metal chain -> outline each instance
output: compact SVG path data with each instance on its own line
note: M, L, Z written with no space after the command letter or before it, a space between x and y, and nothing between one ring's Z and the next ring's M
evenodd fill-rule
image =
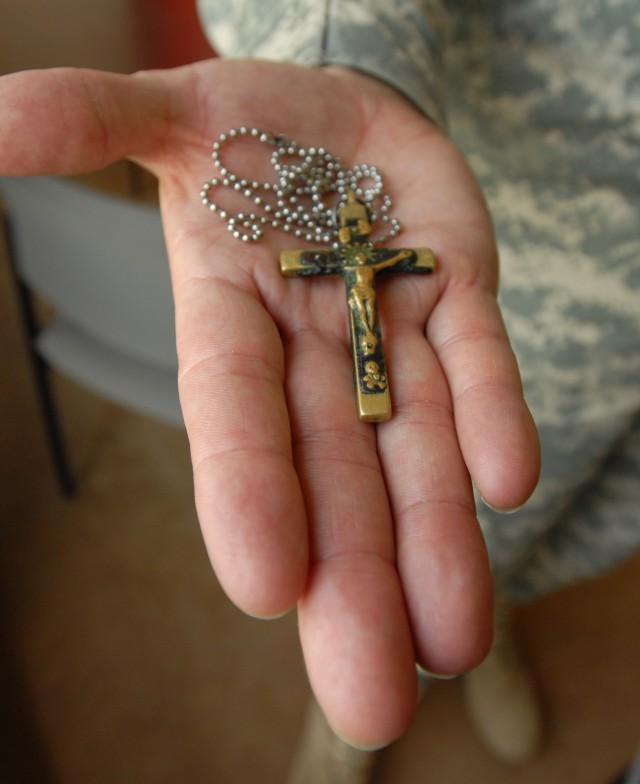
M257 241L262 238L267 227L281 230L312 242L338 245L337 207L346 200L351 189L367 208L372 225L377 222L385 225L386 231L374 239L379 243L396 236L400 230L400 221L389 215L393 203L384 190L383 176L374 165L361 164L346 170L339 158L320 147L305 148L284 136L276 135L253 128L240 127L221 134L213 146L212 158L219 174L203 185L200 195L205 206L226 221L228 229L234 237L245 242ZM226 167L222 159L222 151L228 143L246 137L272 147L270 162L276 176L274 183L251 180L237 176ZM212 191L221 187L240 192L258 208L251 211L231 214L212 199ZM327 204L331 195L336 196L332 205Z

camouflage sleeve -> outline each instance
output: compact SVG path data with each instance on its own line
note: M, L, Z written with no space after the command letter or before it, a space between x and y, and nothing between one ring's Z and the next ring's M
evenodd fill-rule
M445 19L444 0L352 0L270 0L267 7L258 0L199 0L198 5L203 28L216 50L224 56L249 57L294 62L311 66L341 64L379 78L392 86L408 98L441 127L445 127L444 94L444 72L441 47Z

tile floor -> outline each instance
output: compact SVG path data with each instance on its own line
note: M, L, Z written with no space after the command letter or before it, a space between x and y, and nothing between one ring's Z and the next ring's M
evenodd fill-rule
M14 766L27 766L28 777L1 780L69 784L172 784L180 782L227 784L283 784L308 694L293 615L268 624L241 616L225 599L207 563L193 508L187 446L182 432L120 410L61 380L58 386L80 489L69 502L57 498L23 358L18 351L2 358L1 451L3 545L0 555L5 688L15 716L5 738ZM640 728L640 558L636 557L614 574L595 583L575 587L518 614L518 640L539 681L547 712L548 742L540 759L522 770L495 763L473 736L464 714L459 682L433 683L410 732L382 756L376 784L504 784L608 784L635 748ZM7 333L11 294L0 285L3 343Z

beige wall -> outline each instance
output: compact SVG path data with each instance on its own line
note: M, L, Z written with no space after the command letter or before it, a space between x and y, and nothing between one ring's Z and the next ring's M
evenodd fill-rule
M0 73L31 68L67 65L99 68L123 72L132 72L138 65L135 54L134 36L135 0L35 0L0 0Z

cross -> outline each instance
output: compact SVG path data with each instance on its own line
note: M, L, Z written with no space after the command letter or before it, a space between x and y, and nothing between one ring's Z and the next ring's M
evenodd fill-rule
M388 420L391 415L391 401L375 290L377 274L400 273L430 274L436 269L436 258L430 249L400 249L376 248L367 240L371 227L366 206L356 199L355 193L350 191L347 202L339 207L340 226L338 236L340 247L336 249L310 250L289 250L282 252L280 259L281 272L285 277L341 274L345 281L349 313L350 337L354 368L354 378L359 416L363 421L380 422Z

